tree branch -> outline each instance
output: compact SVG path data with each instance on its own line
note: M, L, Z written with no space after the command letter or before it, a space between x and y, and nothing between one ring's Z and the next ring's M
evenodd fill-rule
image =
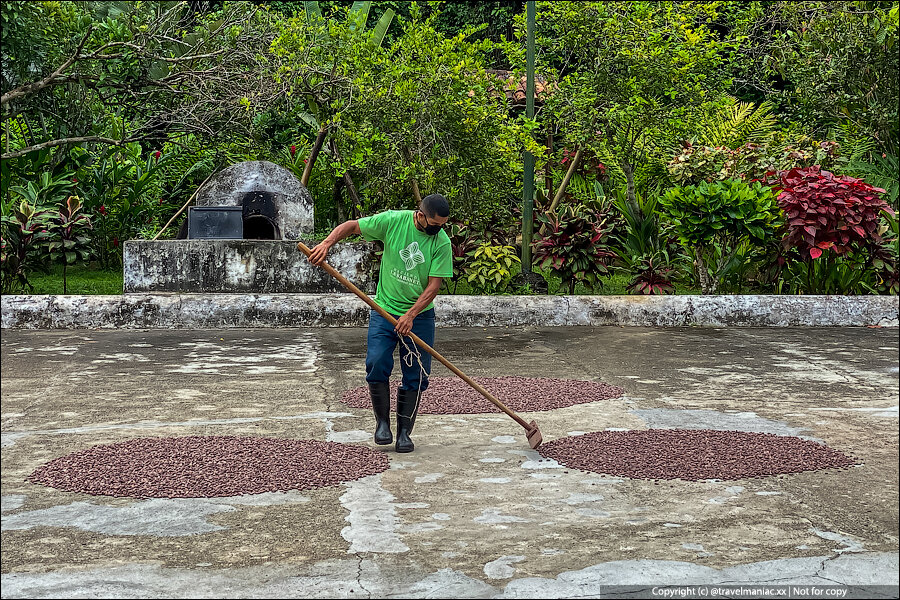
M5 160L22 156L29 153L47 148L73 143L96 142L119 146L123 144L126 140L116 140L109 138L97 136L83 136L79 137L74 137L52 140L38 144L33 145L16 151L0 155L0 159Z
M93 30L92 24L85 35L80 42L74 54L52 73L44 79L34 83L24 85L14 89L4 94L0 98L0 106L6 106L13 100L33 93L54 83L54 80L58 77L79 58L82 50Z

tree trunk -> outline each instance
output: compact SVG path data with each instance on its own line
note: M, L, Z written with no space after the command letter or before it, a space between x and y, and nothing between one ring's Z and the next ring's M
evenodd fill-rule
M636 200L634 177L632 166L627 160L623 159L620 164L626 177L627 186L626 191L626 201L630 207L633 214L637 215L641 220L644 216L640 207Z
M343 176L343 181L349 195L351 202L350 214L356 215L357 211L357 207L360 203L360 199L353 181L349 173L348 169ZM338 161L342 163L343 161L338 149L335 141L331 140L329 144L333 157Z
M552 158L553 148L554 141L552 128L548 130L547 146L548 152L548 160L545 165L545 184L547 188L547 197L554 197L553 188Z
M345 172L343 178L345 186L348 190L351 201L352 201L349 213L355 217L359 217L359 208L361 201L359 197L355 186L349 172Z
M706 263L701 256L699 251L695 252L694 265L697 270L702 294L715 294L717 287L717 282L709 276Z
M624 156L619 163L626 177L626 201L630 207L633 214L637 215L638 217L643 218L643 214L636 200L633 168L631 164ZM612 150L615 146L615 136L612 128L608 122L605 127L605 132L609 149Z
M411 180L411 185L413 196L416 201L417 205L421 205L422 199L420 191L418 185L417 180L413 177Z
M554 198L546 212L551 212L557 207L565 192L567 186L572 176L580 163L583 153L583 149L579 148L576 153L569 168L566 173ZM540 228L539 233L540 235L544 235L546 228L546 224Z
M327 126L323 124L320 128L304 169L301 179L301 184L306 188L313 166L322 147L327 133Z
M344 185L344 181L342 177L340 178L335 178L333 194L333 201L335 205L337 214L337 219L338 223L342 223L346 221L346 213L343 202L342 193Z
M569 295L573 295L575 294L575 290L576 282L574 278L569 281Z
M413 196L417 204L417 206L421 205L422 199L418 184L416 179L413 176L411 179L411 187ZM412 159L411 154L408 149L404 147L402 152L407 164L412 164Z

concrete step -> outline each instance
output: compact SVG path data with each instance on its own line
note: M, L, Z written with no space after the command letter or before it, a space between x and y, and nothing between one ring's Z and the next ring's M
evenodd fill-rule
M664 327L685 326L793 327L798 326L867 326L898 327L898 296L775 296L753 295L679 296L448 296L435 299L438 327L599 326L603 325ZM172 329L299 327L357 327L367 325L369 308L352 293L309 294L195 294L158 293L107 296L19 295L2 296L2 329L77 329L81 328Z

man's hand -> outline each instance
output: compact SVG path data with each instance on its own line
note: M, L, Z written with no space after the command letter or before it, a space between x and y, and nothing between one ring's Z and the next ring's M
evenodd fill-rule
M412 330L413 324L415 317L407 313L398 319L397 325L395 327L395 331L401 336L408 336Z
M320 243L313 248L308 258L309 262L316 266L320 265L325 261L328 252L333 244L326 240Z

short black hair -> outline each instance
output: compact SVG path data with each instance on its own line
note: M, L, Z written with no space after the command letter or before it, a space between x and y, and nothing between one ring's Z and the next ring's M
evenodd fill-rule
M450 213L449 203L445 197L440 194L432 194L423 198L421 202L420 209L429 217L449 217Z

